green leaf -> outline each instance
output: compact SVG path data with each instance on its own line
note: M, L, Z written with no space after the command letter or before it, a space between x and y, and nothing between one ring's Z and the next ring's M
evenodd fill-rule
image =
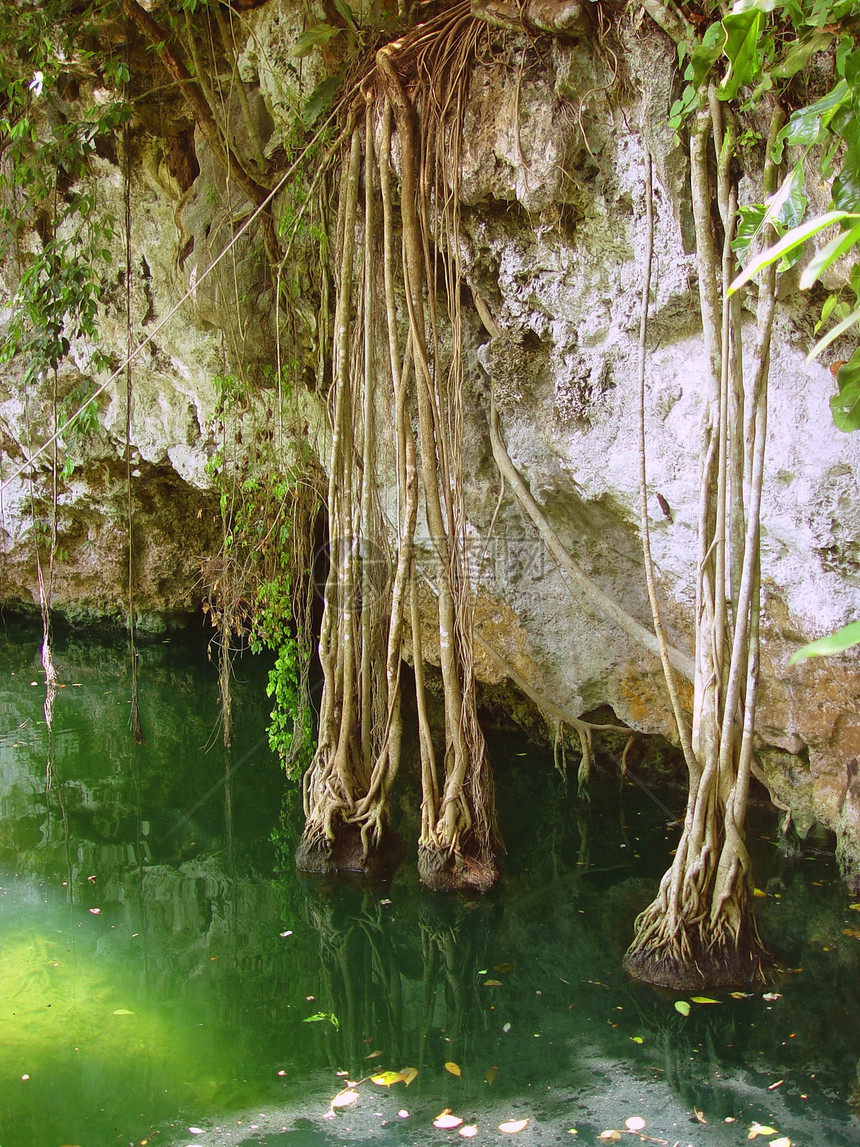
M310 129L319 117L328 110L336 93L342 82L343 78L342 74L322 80L310 95L302 111L301 116L305 128Z
M694 89L698 89L708 75L715 61L722 55L724 46L726 42L726 32L722 24L718 22L709 26L704 35L700 44L693 49L690 58L691 64L689 78Z
M805 645L791 656L788 662L789 667L812 656L827 656L839 653L856 644L860 643L860 620L849 623L834 633Z
M838 235L817 252L802 274L799 285L801 290L806 290L815 284L823 273L856 244L860 242L860 222L852 228Z
M321 24L309 28L299 36L291 50L291 55L298 58L303 58L310 54L315 48L322 47L343 29L327 24Z
M810 146L821 141L823 133L838 110L851 103L851 93L846 81L842 78L829 93L808 107L799 109L793 113L788 123L778 134L774 150L773 157L776 162L782 162L784 144Z
M729 60L729 66L717 92L721 100L730 100L735 98L740 87L750 84L759 70L758 55L758 44L763 22L763 14L759 11L753 9L740 13L731 13L722 19L726 37L724 51Z
M857 348L849 361L843 364L839 369L836 376L839 393L829 399L834 422L838 429L844 432L850 432L860 429L860 348Z
M719 1004L721 1001L712 998L701 996L696 996L691 998L693 1003L702 1004Z
M823 350L844 333L854 324L860 321L860 305L856 309L849 314L839 323L826 334L810 351L807 356L807 363L816 358Z
M812 55L825 49L830 43L833 37L831 32L821 32L814 35L808 40L795 42L780 62L771 69L771 74L774 78L783 79L788 79L806 67Z
M350 32L354 35L356 32L356 26L354 14L347 0L334 0L335 7L339 14L343 17Z
M794 249L804 244L807 240L834 223L852 219L860 219L860 213L851 213L843 211L831 211L792 229L776 244L765 251L733 281L728 290L728 295L732 294L763 269L781 258Z
M674 1008L682 1015L687 1017L690 1013L690 1005L688 1001L684 1000L679 1000L674 1003Z

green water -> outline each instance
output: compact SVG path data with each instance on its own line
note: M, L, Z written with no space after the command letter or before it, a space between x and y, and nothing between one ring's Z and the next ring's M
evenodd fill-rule
M477 1129L474 1142L599 1144L614 1129L628 1142L743 1145L754 1122L776 1129L753 1142L789 1137L796 1147L859 1143L860 1004L860 915L840 886L827 845L787 860L776 848L776 820L763 804L752 812L761 930L784 971L771 989L780 998L714 996L717 1004L693 1004L686 1019L673 1008L676 997L634 985L619 970L635 913L648 901L678 836L663 808L629 782L620 784L607 757L586 807L568 793L549 756L507 733L490 737L507 852L503 888L482 902L423 893L409 861L389 884L362 886L300 880L290 862L301 824L298 805L265 744L264 667L243 659L236 670L236 747L225 757L219 738L215 671L199 638L175 639L142 649L140 706L147 743L135 746L128 729L129 693L126 647L87 636L58 638L56 653L61 682L50 740L46 732L36 633L7 627L0 632L0 1147L174 1145L386 1143L399 1146L461 1142L458 1132L431 1125L445 1108ZM397 811L405 835L414 837L414 774L406 762ZM416 1068L415 1082L376 1086L369 1075ZM328 1106L347 1081L357 1082L358 1102L335 1112ZM653 794L676 816L682 793L665 787ZM524 1131L506 1136L498 1124L528 1118ZM624 1128L630 1117L645 1119L644 1140Z

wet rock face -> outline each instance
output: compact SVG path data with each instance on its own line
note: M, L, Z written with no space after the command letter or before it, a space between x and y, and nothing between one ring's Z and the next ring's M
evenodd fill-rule
M522 13L545 37L504 32L504 48L474 69L461 150L461 259L467 294L479 297L500 331L491 338L475 306L464 305L464 471L473 550L477 625L484 640L537 691L575 715L609 704L620 719L645 732L671 734L671 716L657 662L568 588L495 467L489 440L489 398L494 395L509 455L556 533L593 582L642 624L649 625L638 528L636 360L645 229L645 148L654 156L656 237L645 415L652 542L669 639L687 655L692 651L697 508L697 436L703 410L704 361L690 225L687 160L665 124L674 89L675 52L662 36L620 25L610 53L589 33L590 5L533 0ZM265 380L274 355L276 320L252 234L222 277L198 282L228 227L228 187L187 120L161 138L140 130L132 184L132 314L136 329L148 334L190 287L192 297L134 367L131 428L142 608L160 617L195 606L199 557L218 550L217 500L208 463L218 447L218 379L242 371L252 380L248 420L264 421L276 395ZM764 637L759 731L762 769L777 800L792 810L799 831L818 821L836 832L844 871L860 874L860 801L855 763L860 759L860 677L856 655L786 667L796 645L860 616L860 435L839 434L827 408L834 384L825 365L805 363L813 322L794 280L785 276L773 345L762 564ZM126 597L124 502L125 391L120 387L100 399L99 427L62 495L60 519L68 553L55 582L56 605L86 615L122 616ZM237 57L267 154L279 146L292 122L290 51L303 19L291 0L270 0L247 13L249 39ZM0 602L36 601L29 478L26 474L4 492L0 530ZM24 459L29 432L38 441L50 423L47 404L30 402L29 423L15 378L0 376L0 442L4 475ZM124 293L115 272L106 286L102 338L119 360L125 345ZM99 159L100 202L118 218L123 214L121 168ZM503 679L498 665L476 645L477 673L496 685ZM483 0L479 14L509 24L504 4ZM749 200L758 195L755 152L742 188ZM323 75L314 55L307 63L306 96ZM44 466L34 480L43 515L49 486ZM423 649L434 660L431 625L426 626ZM301 312L299 325L313 333L314 315ZM312 294L302 288L298 308L309 307ZM318 433L316 449L325 460L325 434ZM391 487L380 494L385 505L395 504ZM429 544L418 537L419 560Z

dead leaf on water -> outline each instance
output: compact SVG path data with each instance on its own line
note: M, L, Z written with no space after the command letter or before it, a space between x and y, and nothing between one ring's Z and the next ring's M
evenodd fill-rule
M743 999L752 998L753 993L744 992L740 991L735 991L731 993L731 997L738 1000Z
M757 1122L753 1122L747 1135L748 1141L760 1136L768 1136L778 1134L776 1129L767 1125L762 1125Z
M433 1121L433 1126L439 1129L452 1129L458 1127L463 1123L463 1119L450 1113L450 1109L444 1109L442 1113Z
M338 1109L350 1106L358 1100L360 1094L356 1091L351 1089L347 1089L334 1097L330 1103L331 1108Z
M779 1137L781 1138L771 1140L767 1147L793 1147L790 1138L786 1137Z
M513 971L516 969L516 965L510 962L507 962L494 965L494 970L499 973L508 973ZM860 904L856 907L860 908Z
M849 909L851 910L858 911L860 912L860 903L853 903L849 905Z
M758 888L754 888L753 892L753 896L759 898L766 898L768 893Z
M478 1130L477 1125L464 1125L459 1128L458 1134L465 1138L470 1138L476 1136Z
M512 1134L517 1133L525 1129L529 1122L528 1118L508 1121L499 1125L499 1130L506 1133Z
M692 1002L699 1004L719 1004L720 1001L712 998L701 996L691 997Z
M674 1009L684 1016L689 1016L690 1012L690 1005L688 1001L684 1000L679 1000L674 1003Z
M367 1060L373 1059L377 1058L383 1054L382 1050L376 1050L363 1057Z
M634 1116L625 1120L625 1126L629 1132L638 1132L643 1130L646 1126L646 1122L644 1118L638 1116Z
M455 1062L449 1061L444 1064L445 1070L457 1077L461 1077L461 1068Z
M488 979L484 981L484 986L492 986L490 987L502 986L501 981L494 979Z
M643 1045L644 1041L643 1037L639 1036L630 1037L633 1042L639 1045Z
M412 1083L419 1073L418 1070L413 1067L405 1067L400 1070L400 1072L407 1087Z
M698 1122L702 1124L707 1124L707 1120L704 1114L700 1109L694 1108L694 1114Z
M378 1086L382 1086L389 1087L395 1083L405 1081L405 1075L401 1072L387 1071L370 1077L371 1081Z
M781 999L782 997L781 993L771 992L767 992L762 995L762 999L769 1001L776 1001Z
M617 1130L611 1129L603 1132L597 1137L603 1141L619 1141L622 1137L622 1133Z

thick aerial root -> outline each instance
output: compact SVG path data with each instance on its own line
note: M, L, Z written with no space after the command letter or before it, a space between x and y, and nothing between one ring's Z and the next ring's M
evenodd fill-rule
M329 875L337 873L356 873L375 876L389 876L403 858L406 846L402 837L386 826L382 829L379 841L366 850L362 835L361 826L341 821L333 826L334 840L329 840L321 833L306 830L296 852L296 867L303 872Z
M419 878L426 887L434 891L469 891L483 893L490 891L500 880L500 872L491 853L481 856L475 856L422 843L419 847L418 864Z
M766 982L766 957L753 917L747 912L738 915L733 926L715 927L707 920L682 921L671 931L668 917L657 899L637 920L637 936L624 958L623 967L633 977L648 983L678 991L687 991L757 985Z

